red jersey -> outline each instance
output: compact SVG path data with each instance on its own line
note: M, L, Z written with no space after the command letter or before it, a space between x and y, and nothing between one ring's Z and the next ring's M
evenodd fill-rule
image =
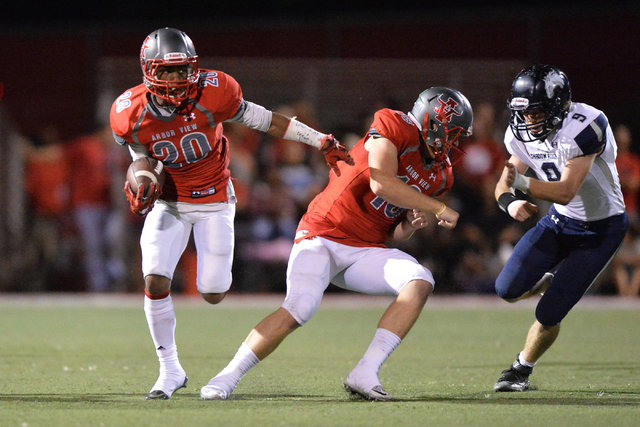
M38 154L32 155L27 159L25 174L25 188L35 211L40 215L45 216L54 216L64 214L68 209L68 187L67 182L70 172L68 165L64 160L62 148L59 144L38 149Z
M86 135L78 138L70 143L66 148L66 159L72 172L70 176L70 200L72 207L84 204L106 206L110 205L111 174L109 167L110 160L107 149L99 137L92 135Z
M321 236L346 245L362 247L366 246L385 247L385 242L394 226L402 219L406 210L392 205L373 193L370 187L370 178L367 152L364 145L369 136L379 135L389 140L396 146L398 153L398 178L422 193L432 196L436 196L450 189L453 183L453 174L450 166L432 162L426 165L423 159L419 131L416 125L405 113L388 109L383 109L376 112L368 135L359 141L350 152L354 165L340 164L341 176L330 173L330 180L326 188L314 198L300 222L297 230L296 241L317 236Z
M640 157L629 151L625 151L623 152L619 152L615 162L619 175L624 200L627 212L631 215L636 216L638 215L638 195L637 191L630 189L627 184L631 180L640 178Z
M222 123L235 115L242 102L242 90L234 78L220 71L200 69L200 77L198 94L191 105L168 117L158 114L157 109L149 100L149 93L143 83L126 91L116 99L111 108L110 121L114 133L120 138L119 143L139 143L146 147L153 157L163 162L166 176L161 198L165 200L195 203L227 202L229 197L227 190L230 177L228 140L224 137Z

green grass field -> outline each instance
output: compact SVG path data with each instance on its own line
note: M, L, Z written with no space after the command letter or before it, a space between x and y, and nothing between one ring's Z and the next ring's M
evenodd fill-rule
M290 336L275 353L252 370L243 380L230 401L199 401L199 388L224 367L251 328L280 304L272 299L262 305L223 304L213 307L203 303L175 299L178 319L177 337L182 363L190 378L188 387L176 393L170 401L144 401L144 396L157 377L157 363L139 298L106 305L77 301L71 304L42 302L0 303L0 426L167 426L376 425L490 426L523 425L629 426L640 425L640 306L621 308L578 307L565 319L560 337L535 370L531 380L536 390L524 393L493 393L493 383L521 348L525 333L533 319L532 305L515 306L497 302L495 306L461 307L432 300L412 331L383 367L379 378L396 401L380 403L350 400L342 387L342 381L366 349L383 308L381 304L334 305L324 304L310 323Z

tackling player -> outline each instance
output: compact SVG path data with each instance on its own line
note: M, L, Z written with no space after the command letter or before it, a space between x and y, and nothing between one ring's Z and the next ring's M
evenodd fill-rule
M511 302L544 292L535 309L536 318L527 335L524 347L510 367L504 371L494 386L495 391L524 391L530 388L529 377L536 363L558 336L561 322L611 260L621 243L629 226L615 162L617 151L616 142L604 112L585 104L572 102L569 81L562 71L548 65L536 65L520 71L513 82L508 107L511 112L510 127L505 131L505 146L511 155L495 188L495 196L501 209L517 220L525 221L537 212L537 205L515 195L516 189L536 199L554 202L549 212L521 238L495 283L496 292L502 298ZM529 178L523 174L530 167L539 179Z
M126 91L116 99L111 108L110 121L117 143L128 146L134 160L145 155L163 161L167 181L162 189L156 186L154 193L146 199L132 192L125 182L125 190L132 212L146 217L140 240L145 287L144 310L160 364L159 377L145 399L169 399L174 391L186 385L187 377L179 361L175 338L176 319L170 289L174 271L192 231L197 252L197 289L208 303L218 304L230 289L234 239L235 193L230 179L228 142L223 133L223 121L237 122L277 137L306 143L321 150L331 168L337 170L337 161L352 162L345 149L332 135L325 135L293 119L270 111L243 98L240 85L229 75L219 71L199 68L197 55L191 39L182 31L171 28L161 28L151 33L143 42L140 53L143 83Z
M308 321L319 307L323 294L330 283L349 290L370 294L397 296L380 320L372 342L363 357L343 383L347 391L370 400L386 401L391 399L380 383L377 372L413 326L433 289L434 281L432 273L408 254L384 244L388 239L405 240L416 230L425 227L433 214L441 227L453 229L456 225L460 214L435 198L452 188L453 174L449 153L455 151L459 136L471 134L472 110L467 99L459 91L439 86L422 91L409 114L388 109L377 110L367 135L358 142L350 152L356 165L350 167L340 167L341 175L331 174L328 185L310 204L299 224L287 271L287 294L282 306L259 323L249 334L230 363L201 390L201 398L207 400L223 400L228 398L246 372L274 351L287 335Z

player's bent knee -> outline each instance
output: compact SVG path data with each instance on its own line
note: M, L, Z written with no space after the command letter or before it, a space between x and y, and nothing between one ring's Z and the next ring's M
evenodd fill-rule
M411 281L400 290L398 296L402 298L403 295L413 300L422 301L424 304L433 291L433 285L425 280L417 279Z
M202 298L206 301L211 304L217 304L222 301L225 297L227 293L228 292L225 292L221 293L201 293Z
M508 285L503 283L496 279L495 286L495 290L497 295L501 298L507 302L512 303L517 301L524 293Z
M434 288L433 284L427 281L423 280L416 280L417 285L420 293L425 299L429 297L432 293Z
M281 327L289 331L293 331L304 324L299 323L291 312L287 309L283 307L280 308L285 311L288 315L289 316L283 316L282 318Z
M321 297L317 298L309 294L302 294L294 296L289 296L281 306L290 313L294 320L301 326L308 322L315 313L320 303Z
M514 295L510 293L503 293L499 292L496 290L497 293L500 298L509 303L514 303L520 300L521 295Z

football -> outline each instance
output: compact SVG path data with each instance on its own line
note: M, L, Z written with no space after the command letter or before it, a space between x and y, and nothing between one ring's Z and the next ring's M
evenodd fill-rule
M142 184L144 187L143 198L149 197L152 184L159 184L162 189L165 181L165 175L163 163L154 158L144 157L131 162L126 174L126 180L132 192L136 195L138 187Z

